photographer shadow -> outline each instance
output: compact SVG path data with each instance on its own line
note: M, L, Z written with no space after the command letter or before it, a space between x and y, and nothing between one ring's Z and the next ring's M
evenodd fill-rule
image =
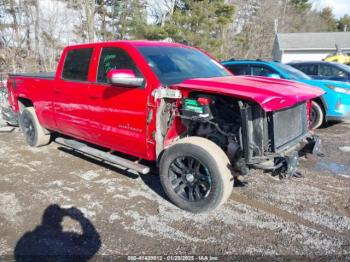
M74 207L65 209L55 204L46 208L42 218L42 224L38 226L32 231L25 233L19 240L16 245L14 256L16 261L86 261L92 258L97 253L100 248L101 244L100 236L93 225L84 215L80 210ZM65 216L78 222L80 225L82 233L81 234L74 232L63 232L62 222Z

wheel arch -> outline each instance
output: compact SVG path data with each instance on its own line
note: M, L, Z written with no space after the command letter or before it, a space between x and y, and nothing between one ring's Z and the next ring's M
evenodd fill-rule
M19 97L18 100L18 105L19 113L22 113L25 108L30 107L34 107L34 105L33 101L27 98L21 97Z
M322 96L318 97L312 100L318 103L321 107L324 113L326 114L327 110L328 110L328 106L326 101L325 100Z

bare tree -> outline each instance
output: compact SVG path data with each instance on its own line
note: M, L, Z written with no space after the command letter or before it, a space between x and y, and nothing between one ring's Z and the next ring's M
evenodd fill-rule
M162 27L164 26L166 21L171 20L171 18L174 12L176 4L179 0L151 0L153 1L148 1L150 13L150 16L154 19L155 23L161 26Z

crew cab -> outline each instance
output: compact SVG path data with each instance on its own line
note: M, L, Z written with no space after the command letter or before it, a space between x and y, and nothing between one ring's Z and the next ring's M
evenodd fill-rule
M86 154L120 165L143 174L149 173L150 168L143 163L157 161L162 186L171 201L179 207L192 212L202 212L216 208L227 200L232 190L234 177L248 174L251 169L258 168L291 175L295 172L298 164L298 151L305 146L315 150L319 142L309 131L310 100L323 94L319 89L286 80L235 76L212 58L195 48L175 43L144 41L118 41L114 42L85 44L66 47L63 51L56 73L11 74L8 81L9 99L13 111L19 115L19 123L27 143L35 147L46 145L55 137L55 141Z

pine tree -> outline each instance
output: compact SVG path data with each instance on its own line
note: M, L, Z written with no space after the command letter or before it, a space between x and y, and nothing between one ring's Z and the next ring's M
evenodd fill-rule
M171 18L166 21L165 22L163 27L156 26L148 28L145 33L146 37L150 39L159 39L167 37L170 37L173 41L186 43L198 47L216 55L221 56L223 52L223 47L225 36L225 26L233 20L234 12L234 6L226 4L224 0L185 0L181 1L177 1Z
M327 31L336 31L337 29L337 23L335 18L333 12L332 8L328 7L326 7L321 11L320 15L322 19L326 25L327 29Z
M309 11L311 9L312 5L309 1L310 0L290 0L289 2L291 6L298 10L299 11L303 12L305 11Z
M344 16L340 18L337 24L337 27L339 31L350 31L350 16L348 15L344 15Z

